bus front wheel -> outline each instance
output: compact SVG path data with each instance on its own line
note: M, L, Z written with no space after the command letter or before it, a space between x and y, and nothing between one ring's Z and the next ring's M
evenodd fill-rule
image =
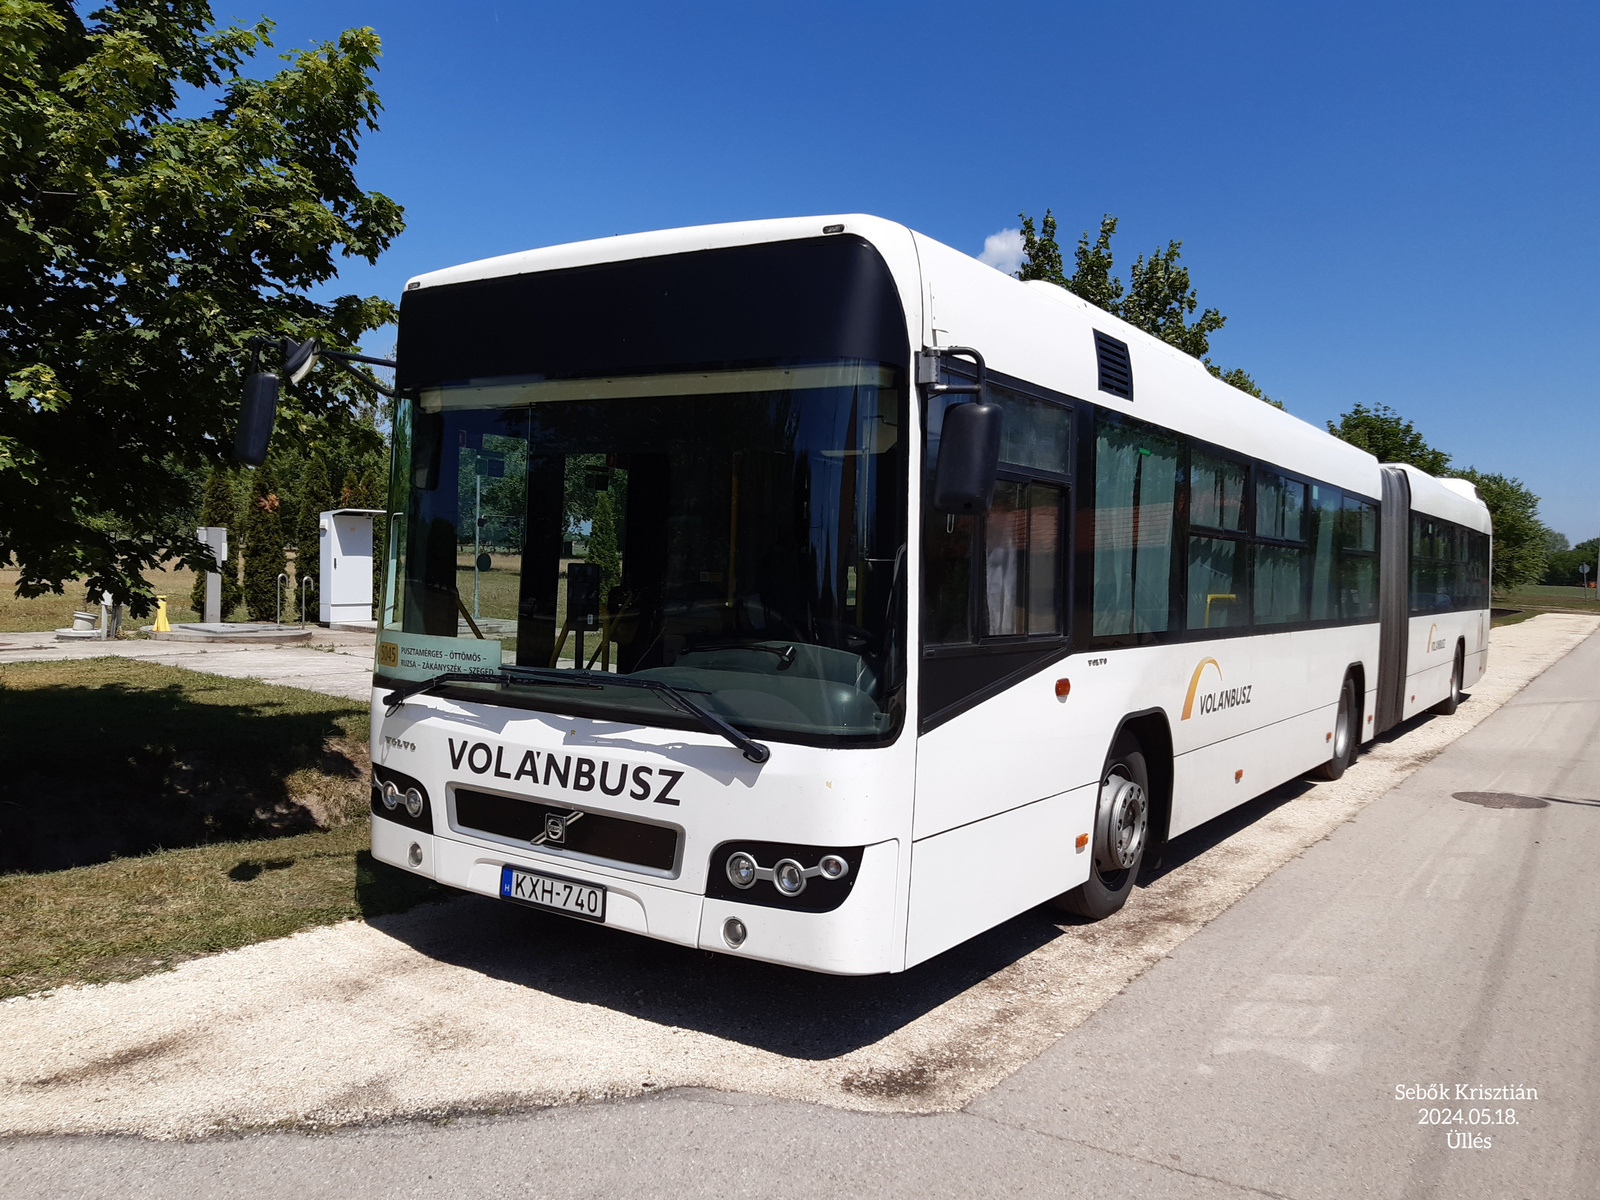
M1124 905L1134 886L1148 841L1150 806L1150 777L1141 745L1132 735L1123 734L1114 747L1100 787L1093 836L1093 857L1088 881L1056 898L1054 906L1075 915L1098 921L1115 913Z

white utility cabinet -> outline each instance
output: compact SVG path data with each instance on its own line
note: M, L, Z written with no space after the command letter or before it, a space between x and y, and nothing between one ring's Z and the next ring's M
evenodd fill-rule
M369 622L373 621L373 520L384 515L384 510L358 509L339 509L321 513L319 522L320 574L318 581L319 621L323 624Z

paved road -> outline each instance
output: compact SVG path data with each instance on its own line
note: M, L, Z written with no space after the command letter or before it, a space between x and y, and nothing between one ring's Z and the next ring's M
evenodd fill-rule
M1594 636L1405 783L1262 884L1052 1048L959 1113L922 1116L853 1114L794 1102L703 1092L435 1124L399 1124L327 1135L274 1134L187 1144L108 1139L20 1139L0 1144L0 1186L14 1195L588 1196L932 1196L1104 1194L1173 1197L1579 1197L1600 1195L1600 917L1594 864L1600 856L1600 635ZM1454 1130L1418 1123L1418 1110L1445 1106L1395 1098L1396 1085L1448 1087L1451 1111L1515 1109L1515 1123ZM1456 1100L1456 1086L1537 1089L1537 1099ZM1487 1139L1484 1148L1451 1148L1451 1133ZM1454 798L1460 792L1500 794L1493 807Z

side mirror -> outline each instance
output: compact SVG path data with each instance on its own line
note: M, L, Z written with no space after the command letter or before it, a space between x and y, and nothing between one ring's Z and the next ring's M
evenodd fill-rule
M1000 454L1003 412L998 405L984 403L980 400L951 406L945 410L941 432L933 501L935 507L948 513L963 514L986 512L992 503Z
M252 467L260 466L266 458L274 424L279 386L278 375L268 372L258 372L247 376L245 383L233 456L236 461Z

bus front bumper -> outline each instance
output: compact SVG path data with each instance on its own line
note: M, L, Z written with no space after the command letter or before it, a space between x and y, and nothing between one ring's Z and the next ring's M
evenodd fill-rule
M453 888L499 899L502 866L508 865L606 887L605 925L677 944L828 973L854 975L899 971L904 963L903 933L896 946L895 895L900 866L900 843L894 839L865 847L858 881L843 904L830 912L810 913L720 899L635 878L589 870L565 860L556 864L503 847L488 848L418 830L372 815L372 856L380 861ZM724 933L730 919L743 924L744 940L733 947Z

